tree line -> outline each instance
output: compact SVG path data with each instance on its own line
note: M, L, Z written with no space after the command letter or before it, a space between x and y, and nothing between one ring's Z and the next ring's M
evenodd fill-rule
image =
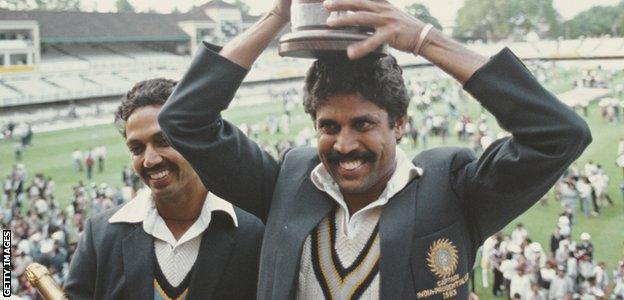
M624 36L624 0L613 6L594 6L565 22L553 6L553 0L466 0L463 6L458 12L456 23L453 33L456 38L489 41L496 41L504 39L512 39L521 40L532 32L541 38L552 39L562 38L573 39L583 36L601 36L605 35L618 36Z

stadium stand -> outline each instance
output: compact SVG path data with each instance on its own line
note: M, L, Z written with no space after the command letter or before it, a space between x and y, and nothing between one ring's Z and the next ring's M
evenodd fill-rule
M185 13L179 14L135 13L107 13L64 11L12 11L0 9L0 29L10 33L0 40L0 57L6 56L6 49L22 48L24 53L0 60L0 107L6 107L120 96L133 82L155 77L165 77L179 79L190 62L192 53L203 40L221 44L254 23L259 17L242 14L237 8L221 0L212 0ZM575 40L537 40L488 44L470 41L467 46L484 55L493 55L505 46L511 48L517 55L526 60L612 59L624 57L624 38L599 37L583 38ZM279 57L276 47L261 56L246 78L245 83L253 83L285 80L303 77L311 61ZM428 65L427 60L406 53L390 51L406 69ZM239 97L254 102L259 101L256 94L257 87L244 87ZM623 65L614 61L607 63L605 67L618 67ZM607 61L594 60L592 64L602 64Z

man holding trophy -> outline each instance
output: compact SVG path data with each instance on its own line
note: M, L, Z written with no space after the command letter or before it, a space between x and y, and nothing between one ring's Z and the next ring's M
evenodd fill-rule
M538 201L592 140L589 129L582 119L543 88L508 48L489 59L466 48L437 30L382 0L292 0L280 0L262 20L221 49L207 44L200 47L188 71L163 108L158 119L168 142L190 162L210 191L255 215L267 223L261 250L258 299L417 299L468 298L468 280L479 245ZM233 125L221 117L252 64L283 27L293 20L293 32L281 39L280 52L285 55L316 58L305 79L304 106L316 128L318 148L292 148L276 161ZM424 151L411 160L396 145L403 135L409 101L401 70L394 58L383 53L384 44L399 50L419 55L452 76L488 110L511 136L496 141L477 159L471 150L458 148L440 148Z

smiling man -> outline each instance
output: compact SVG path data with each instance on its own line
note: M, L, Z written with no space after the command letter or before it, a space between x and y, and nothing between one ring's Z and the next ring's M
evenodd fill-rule
M383 0L337 0L325 2L325 10L354 12L328 20L327 25L339 27L361 25L375 28L375 34L367 40L350 46L347 52L349 58L325 58L314 62L305 79L304 108L313 120L319 148L293 148L275 160L234 126L221 117L253 62L288 21L290 1L280 0L260 22L220 49L207 44L199 49L189 70L160 113L159 121L167 139L194 166L205 185L212 191L266 221L260 265L258 299L467 299L469 276L479 245L538 201L592 140L589 129L582 119L543 88L511 51L506 49L489 59L475 53ZM468 148L438 148L424 151L411 160L396 146L403 134L409 100L400 68L393 57L364 57L383 43L400 50L422 56L452 76L488 110L512 136L495 141L478 159Z
M64 290L73 299L251 299L255 298L260 243L264 226L257 218L237 208L206 190L197 174L179 152L169 146L160 129L157 118L162 106L174 88L176 82L165 79L154 79L137 83L127 94L118 109L116 119L131 155L133 168L147 186L150 193L141 193L129 203L94 216L87 223L70 266L69 275Z

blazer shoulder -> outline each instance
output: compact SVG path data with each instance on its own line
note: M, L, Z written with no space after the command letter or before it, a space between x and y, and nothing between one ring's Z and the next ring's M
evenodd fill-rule
M245 230L264 230L264 225L261 220L254 215L236 206L233 206L237 219L239 228Z
M253 215L235 206L234 205L234 210L237 217L238 223L238 227L235 228L234 233L235 240L243 247L259 248L261 245L264 232L265 226L260 219Z
M413 163L417 166L421 166L425 169L445 169L456 170L462 167L468 163L476 159L475 153L470 149L462 147L439 147L423 151L414 158Z
M308 147L294 147L285 152L281 160L282 171L286 170L285 171L289 174L310 170L316 166L320 163L320 159L318 157L318 151L316 148Z
M107 236L114 238L119 234L135 227L136 225L142 223L109 223L109 220L125 203L109 209L94 215L87 220L90 225L90 233L96 245L104 241Z
M308 147L293 147L284 153L283 158L284 161L289 161L293 160L298 161L302 159L304 159L309 160L317 157L318 156L318 152L316 148Z

